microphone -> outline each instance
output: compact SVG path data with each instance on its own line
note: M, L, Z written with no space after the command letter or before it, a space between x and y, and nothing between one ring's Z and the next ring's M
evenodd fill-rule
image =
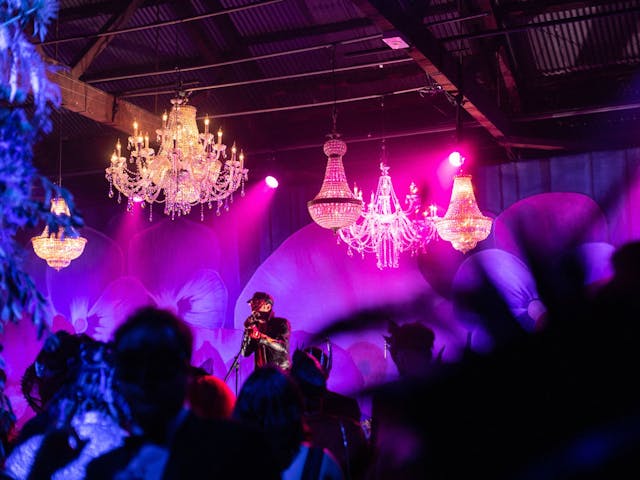
M250 316L246 319L244 323L245 329L250 327L254 325L259 322L259 312L255 311L256 312L252 312Z

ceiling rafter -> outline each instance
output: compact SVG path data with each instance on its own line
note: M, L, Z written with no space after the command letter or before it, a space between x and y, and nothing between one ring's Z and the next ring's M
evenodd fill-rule
M161 121L159 117L148 111L129 102L119 99L115 96L87 84L72 76L67 72L59 70L49 72L49 78L60 87L63 107L97 122L110 126L127 133L131 133L133 121L137 121L143 131L152 132L161 127ZM49 63L56 63L49 59Z
M114 37L112 36L99 36L85 51L71 69L71 75L76 78L80 78L86 71L92 63L105 49ZM120 13L113 16L105 25L102 29L100 33L107 33L118 29L126 25L144 0L132 0Z
M495 55L495 61L497 64L497 71L502 81L509 103L511 112L520 112L522 107L517 81L512 69L516 64L510 37L505 35L504 39L498 39L497 45L494 45L493 51ZM487 30L505 26L502 19L497 14L492 0L476 0L475 2L480 10L489 13L483 20L483 26Z
M413 57L423 70L447 92L457 95L461 90L461 80L465 81L463 92L464 94L463 108L474 118L494 137L499 139L508 134L511 128L511 124L505 114L499 110L494 100L485 89L476 83L474 75L465 68L460 68L458 60L442 47L437 39L422 25L422 18L416 18L405 16L402 12L383 1L375 0L353 0L354 4L358 6L383 32L398 31L405 36L412 46L409 50L409 55Z

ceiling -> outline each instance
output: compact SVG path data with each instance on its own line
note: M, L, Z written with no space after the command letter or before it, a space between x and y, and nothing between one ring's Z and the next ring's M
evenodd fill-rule
M639 145L636 127L640 113L640 91L636 76L640 60L640 0L561 1L555 0L172 0L61 0L59 17L40 46L49 59L70 68L53 76L62 88L64 109L54 119L64 141L65 170L74 174L103 172L116 136L124 137L134 118L151 131L159 125L159 118L179 86L190 94L190 103L198 108L198 116L213 116L213 126L223 125L226 137L236 139L251 159L272 158L286 152L319 147L331 127L332 103L337 103L337 128L349 143L383 138L449 141L457 135L483 153L482 162L503 162L524 158ZM56 131L38 148L38 163L45 172L57 169ZM392 50L384 40L398 36L409 46Z

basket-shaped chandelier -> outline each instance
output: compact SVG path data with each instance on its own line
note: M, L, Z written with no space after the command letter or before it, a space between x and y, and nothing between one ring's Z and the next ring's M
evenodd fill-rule
M57 232L50 233L47 225L41 235L31 238L32 245L35 253L39 257L46 260L47 264L58 271L63 268L69 266L71 261L76 259L83 253L87 240L79 235L72 227L68 227L64 233L61 226ZM66 202L62 197L51 199L51 212L57 215L65 215L70 216L70 212Z
M459 174L454 177L452 193L450 203L444 217L435 219L435 224L438 234L443 240L451 242L453 248L464 253L476 247L477 243L487 238L491 230L492 222L491 218L482 215L476 202L470 175Z
M352 192L348 185L342 159L347 150L347 146L345 142L338 138L337 134L332 134L328 140L324 143L323 150L328 159L324 179L319 193L307 204L310 215L314 222L322 227L336 231L352 224L358 219L362 210L362 200L357 198Z

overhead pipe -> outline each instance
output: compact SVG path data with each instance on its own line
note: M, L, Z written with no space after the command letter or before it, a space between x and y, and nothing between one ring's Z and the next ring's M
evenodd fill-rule
M404 94L407 93L418 92L425 89L425 87L420 87L402 90L381 94L374 94L365 96L319 102L286 106L252 110L222 114L216 114L214 118L228 118L259 114L293 110L318 107L336 104L350 103L360 101L380 98L384 96ZM206 117L202 116L196 119L203 119Z
M333 73L343 72L376 67L380 67L402 63L414 62L413 58L405 58L381 62L377 62L338 68L334 70L329 69L272 77L227 83L223 84L215 84L197 87L183 88L184 92L193 92L233 87L258 84L276 81L296 79ZM125 92L118 95L119 98L129 98L168 94L175 94L175 88L163 90L154 90L146 89L142 90Z
M519 123L534 122L534 121L549 120L577 116L622 111L627 110L640 109L640 103L636 102L632 103L594 107L582 107L574 109L569 109L545 112L535 114L523 115L512 118L512 121Z
M404 138L414 136L431 135L454 132L457 127L453 124L440 124L442 125L433 126L415 130L408 130L385 134L384 138L389 139ZM275 149L262 149L254 151L250 150L246 153L253 158L264 155L271 155L282 152L312 149L321 147L322 143L311 143L309 144L301 144L282 147ZM87 176L92 175L104 175L104 168L81 171L69 172L63 173L63 179ZM383 137L381 133L376 135L357 137L351 137L347 139L349 144L372 142L381 140ZM465 124L465 129L477 129L481 128L480 124L476 122L469 122L469 124Z
M329 48L333 48L337 44L344 44L365 41L382 38L381 33L360 38L331 43L327 43L319 45L266 54L247 57L221 62L191 67L180 68L179 71L182 73L220 67L266 59L295 54L302 53ZM90 79L85 80L88 84L101 83L136 78L164 75L172 74L176 72L176 68L141 73Z
M215 12L188 17L180 19L172 20L134 27L132 27L105 32L100 32L93 34L62 38L60 39L47 40L36 44L44 46L88 39L108 36L112 36L140 31L157 28L161 28L178 24L193 22L209 18L238 12L282 2L284 0L266 0L251 4L219 10Z
M428 28L431 27L449 24L456 23L460 23L477 19L484 18L490 15L488 12L481 12L483 13L474 14L458 17L429 22L424 21L424 26Z

